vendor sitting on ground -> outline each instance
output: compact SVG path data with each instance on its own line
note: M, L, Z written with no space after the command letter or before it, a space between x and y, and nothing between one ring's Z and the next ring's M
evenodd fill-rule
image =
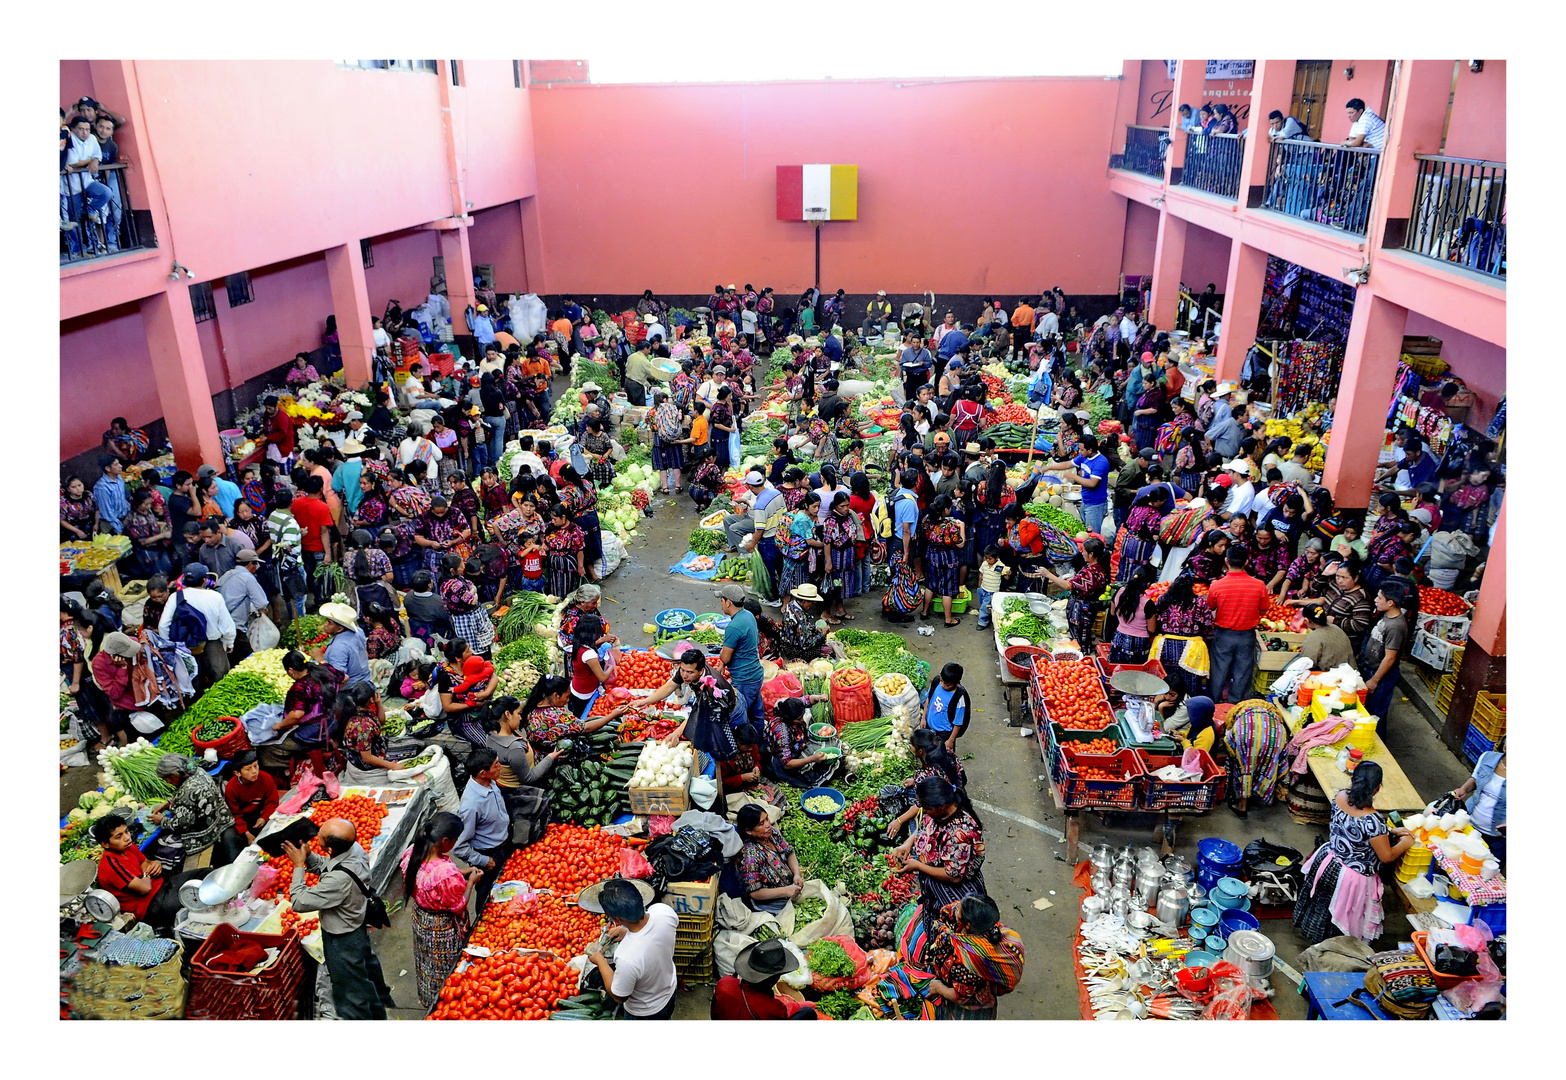
M164 876L162 864L146 857L134 841L126 819L115 812L94 821L89 832L103 848L96 876L97 885L115 897L122 911L130 913L162 933L171 933L175 916L181 908L178 889L185 881L204 878L211 870L205 867Z
M187 860L210 854L200 865L219 867L232 863L246 845L234 826L234 820L214 780L185 756L177 753L166 753L157 761L156 774L176 789L170 799L153 810L148 819L174 833L182 842Z
M824 599L814 584L807 582L792 589L780 612L781 636L777 646L784 660L809 660L820 659L824 652L826 639L825 620L820 617L819 608Z
M754 910L778 913L801 892L803 877L795 851L780 831L769 819L764 809L755 803L748 803L740 808L736 816L736 826L742 838L743 846L736 859L747 900Z
M778 937L748 944L734 959L734 974L720 978L714 989L710 1015L711 1020L787 1020L795 1011L811 1007L777 996L774 988L781 977L799 969L804 963L804 956L793 943Z
M763 765L764 770L772 779L800 788L815 788L831 774L837 762L821 753L805 754L805 748L810 739L808 702L821 700L820 696L801 698L788 698L780 701L774 706L773 717L768 726Z
M272 777L261 770L257 752L252 749L243 751L236 755L232 763L236 771L224 786L224 797L233 817L235 826L249 844L255 843L256 838L278 807L279 797L277 786Z

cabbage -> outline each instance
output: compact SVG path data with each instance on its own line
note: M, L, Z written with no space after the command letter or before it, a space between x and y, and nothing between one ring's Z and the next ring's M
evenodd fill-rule
M71 809L67 816L68 823L76 824L88 820L88 812L80 807L76 807Z
M105 800L104 793L96 791L89 791L81 795L78 801L78 807L86 811L90 811Z

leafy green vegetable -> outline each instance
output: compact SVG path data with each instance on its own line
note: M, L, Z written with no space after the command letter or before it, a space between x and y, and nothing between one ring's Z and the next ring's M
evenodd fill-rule
M821 919L826 914L826 901L818 897L812 897L796 902L794 906L796 928L809 925Z
M554 607L542 594L529 592L518 592L507 598L508 609L495 624L496 637L502 643L508 643L527 635L531 635L536 624L552 617Z
M320 615L306 615L290 622L280 633L280 647L287 649L299 648L321 636L325 620Z
M855 974L856 966L841 944L832 940L820 939L806 947L806 957L812 972L830 978L845 978Z
M689 549L699 555L714 555L723 551L727 546L727 539L725 534L720 531L699 528L692 530L688 542Z
M549 667L549 641L538 634L529 634L503 645L497 652L493 661L499 670L518 660L527 660L539 671L547 671Z
M189 734L212 720L223 716L241 717L257 705L264 703L277 703L283 700L269 679L257 673L232 671L211 687L171 724L168 730L160 737L158 745L161 751L188 754L194 752Z

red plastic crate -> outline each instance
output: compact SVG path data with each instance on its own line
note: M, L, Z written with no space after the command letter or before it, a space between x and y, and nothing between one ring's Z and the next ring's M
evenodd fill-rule
M1140 750L1131 750L1140 758L1143 773L1139 781L1139 809L1154 811L1201 812L1214 808L1223 796L1227 773L1206 751L1199 750L1203 779L1187 783L1166 781L1151 775L1157 770L1171 764L1179 765L1183 757L1151 754Z
M1112 755L1076 754L1068 744L1060 748L1059 763L1060 778L1059 793L1064 807L1068 809L1091 808L1136 809L1138 782L1141 771L1141 760L1134 750L1121 750ZM1079 775L1079 769L1095 768L1119 772L1122 779L1108 780L1088 779Z
M227 923L214 929L192 958L186 1018L193 1020L290 1020L294 1018L299 984L303 969L301 948L295 934L275 935L239 932ZM208 968L207 961L240 942L251 942L263 948L279 948L280 956L276 963L256 976Z

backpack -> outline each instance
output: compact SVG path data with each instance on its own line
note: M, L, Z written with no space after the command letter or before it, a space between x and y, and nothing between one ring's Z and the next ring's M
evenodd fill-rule
M204 646L208 640L208 629L205 615L193 605L186 601L181 590L175 597L175 610L170 623L168 639L176 643L183 644L193 652Z
M880 495L875 495L870 517L870 523L875 537L885 541L892 537L892 520L884 501Z
M377 894L369 890L358 876L344 865L337 868L346 873L366 898L366 906L364 926L369 929L378 929L387 928L391 925L388 912L384 900Z
M1257 839L1246 846L1242 860L1242 874L1252 887L1252 893L1258 905L1271 906L1292 905L1298 900L1303 880L1302 870L1304 859L1298 850L1268 843L1265 839Z
M1420 1020L1429 1018L1433 1002L1439 991L1429 967L1415 952L1390 951L1373 954L1369 959L1370 965L1364 977L1365 990L1374 995L1377 1005L1391 1017L1402 1020Z
M516 788L510 811L510 840L518 848L525 847L542 838L552 813L548 792L541 788L523 786Z

